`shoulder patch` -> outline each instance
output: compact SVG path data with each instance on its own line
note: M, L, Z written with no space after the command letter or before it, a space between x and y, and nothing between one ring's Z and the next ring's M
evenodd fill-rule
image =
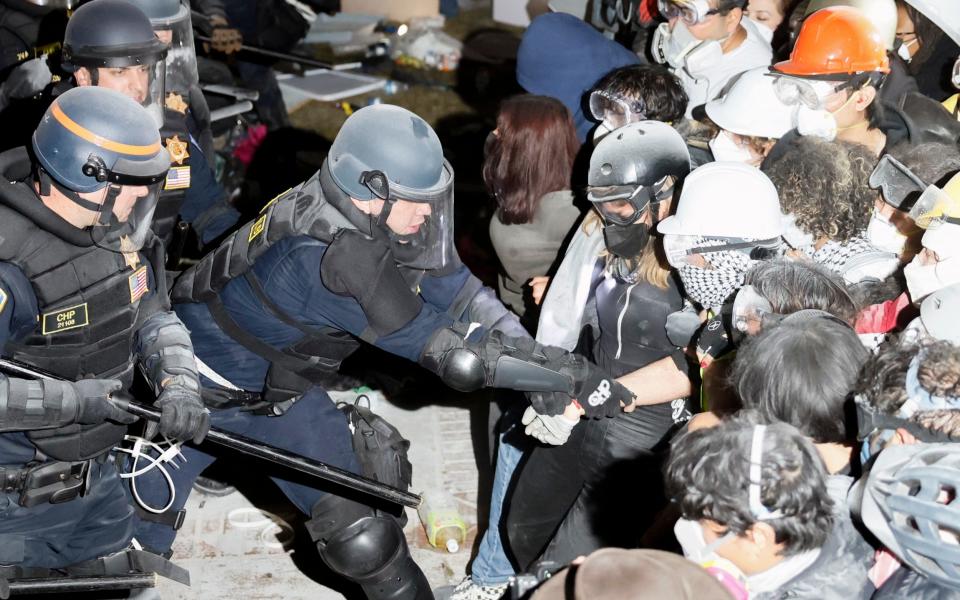
M262 233L265 227L267 216L266 214L262 214L252 225L248 237L248 243L252 242L252 241Z
M2 313L6 306L8 299L8 295L6 291L0 286L0 313Z
M87 302L79 305L64 308L57 311L50 312L42 314L42 335L50 335L77 328L89 325Z

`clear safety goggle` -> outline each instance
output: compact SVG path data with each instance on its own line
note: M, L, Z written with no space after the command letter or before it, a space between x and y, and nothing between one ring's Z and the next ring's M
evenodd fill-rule
M934 229L946 223L960 224L960 202L935 185L929 185L923 192L909 211L909 215L920 228L927 229Z
M658 0L658 8L661 15L668 20L678 18L684 22L687 26L696 25L702 23L710 16L714 14L718 14L721 10L712 8L706 0L692 0L688 1L678 0Z
M929 185L918 177L912 171L891 155L885 154L879 161L869 177L868 183L872 189L880 189L883 200L889 205L901 211L909 211L917 198Z
M633 122L646 120L645 108L642 102L635 100L630 100L603 90L594 90L589 97L589 109L594 120L611 124L610 129L615 129Z
M673 192L673 188L665 177L652 186L633 185L615 186L591 186L587 188L587 197L598 211L605 222L623 225L628 225L636 222L643 212L652 205L657 207L661 202L671 199Z
M733 303L733 312L732 319L734 327L739 331L746 334L754 335L760 332L763 317L773 313L773 306L766 298L759 294L752 285L746 284L739 289Z
M820 110L824 109L827 99L836 93L849 86L848 82L841 82L818 80L813 80L784 76L775 76L774 90L778 99L785 105L804 105L813 110Z
M711 236L707 238L693 235L676 235L668 234L663 237L663 245L668 263L674 268L679 268L683 266L692 266L702 268L710 268L710 254L722 252L741 252L747 255L752 259L760 260L774 256L776 248L780 245L781 237L759 240L746 240L742 238L738 238Z

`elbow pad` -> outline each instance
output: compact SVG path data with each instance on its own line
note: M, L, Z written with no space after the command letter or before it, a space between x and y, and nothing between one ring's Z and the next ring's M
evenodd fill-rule
M200 392L199 379L192 344L187 330L175 313L168 311L155 314L149 318L139 332L140 348L139 354L156 393L165 388L178 385L196 393Z
M572 356L562 349L541 345L528 338L511 338L498 331L487 331L480 340L473 342L467 339L470 325L458 322L448 328L444 328L436 332L427 343L421 356L420 364L440 376L444 383L459 391L473 391L482 387L498 387L523 391L572 392L574 384L573 378L563 370Z

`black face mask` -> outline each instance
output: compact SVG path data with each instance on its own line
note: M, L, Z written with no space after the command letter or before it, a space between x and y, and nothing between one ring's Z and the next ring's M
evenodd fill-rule
M621 258L632 259L638 256L650 237L649 226L641 222L636 222L629 225L608 224L603 229L605 244L609 252Z

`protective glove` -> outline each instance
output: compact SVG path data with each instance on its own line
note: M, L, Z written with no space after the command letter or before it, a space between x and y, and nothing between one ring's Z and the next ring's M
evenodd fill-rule
M545 444L560 445L566 443L573 429L580 420L569 420L564 414L550 416L540 415L532 406L527 408L521 420L522 424L526 426L525 433Z
M212 32L210 45L214 51L229 54L240 51L243 41L242 35L238 29L226 27L215 27Z
M63 391L65 395L72 392L75 396L79 409L78 416L75 422L83 424L99 424L109 420L119 423L128 424L135 422L137 417L123 410L110 399L111 394L122 389L122 384L119 380L111 379L84 379L76 382L44 382L45 388L55 383L60 383L66 387Z
M161 419L159 423L159 429L162 434L171 439L182 440L192 439L193 443L199 443L203 440L210 428L209 412L204 405L198 393L179 385L171 385L164 387L155 404L161 408Z
M608 417L613 417L621 412L622 408L631 406L636 396L611 376L597 366L578 355L570 355L573 360L572 364L560 370L569 373L573 376L574 384L574 397L585 412L586 416L593 418Z
M24 62L12 70L0 88L0 109L4 108L11 99L22 99L31 97L41 92L45 87L51 83L52 75L48 65L46 56L42 56Z
M700 361L701 367L705 368L711 364L713 360L721 356L732 349L732 343L728 334L721 315L717 315L706 323L702 329L697 340L697 354Z

